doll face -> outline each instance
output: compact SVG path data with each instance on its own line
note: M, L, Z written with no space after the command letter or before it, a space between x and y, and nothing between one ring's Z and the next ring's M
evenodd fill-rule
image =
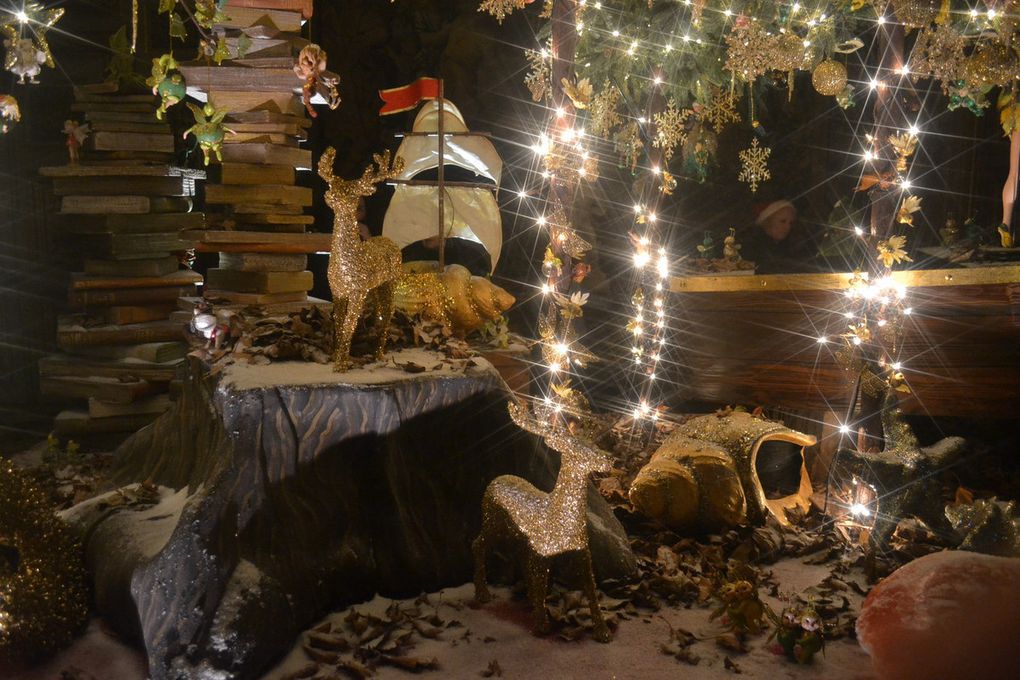
M761 225L764 232L773 240L777 242L785 240L789 235L796 220L796 210L792 207L787 206L777 211L768 217Z

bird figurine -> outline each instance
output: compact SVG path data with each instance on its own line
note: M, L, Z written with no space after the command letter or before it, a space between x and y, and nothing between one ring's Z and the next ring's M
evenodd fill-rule
M730 233L724 238L723 255L724 259L730 262L735 263L741 260L740 251L742 247L737 241L736 236L736 229L731 227L729 230Z
M709 618L713 620L725 615L724 623L733 633L746 633L757 634L762 630L767 611L765 605L760 599L756 586L748 580L741 579L723 584L717 593L717 598L722 602Z

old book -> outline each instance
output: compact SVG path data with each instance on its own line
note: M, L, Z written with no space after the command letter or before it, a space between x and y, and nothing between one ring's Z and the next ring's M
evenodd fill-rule
M210 268L206 276L206 282L209 289L256 293L285 293L304 292L310 290L314 284L312 271L281 272L240 271L217 268Z
M309 225L314 223L315 219L313 215L297 214L284 214L268 212L266 213L244 213L235 215L236 221L248 224L283 225Z
M138 398L161 391L159 385L144 380L126 381L113 378L93 377L45 377L40 379L40 391L44 396L68 399L87 399L91 397L98 398L104 401L121 404L128 404Z
M137 215L109 214L87 215L61 215L58 219L61 228L69 233L82 234L117 233L165 233L188 229L201 229L205 224L205 215L201 212L169 212L167 213L152 213Z
M237 133L248 134L267 134L286 135L299 138L303 140L307 135L306 127L293 123L278 122L272 123L248 123L231 121L228 126Z
M144 275L124 278L118 277L93 276L71 273L70 290L107 289L143 288L168 287L178 287L202 282L202 276L197 272L185 269L180 271L176 269L163 275L149 276Z
M229 111L231 116L239 112L247 112L261 110L293 116L302 116L305 111L301 99L290 92L265 92L257 90L246 91L234 90L219 90L212 88L208 96L217 108ZM292 71L291 78L296 81ZM248 69L252 71L260 71L255 69Z
M267 272L272 271L285 272L302 271L307 268L308 256L301 254L235 253L219 253L219 268L224 269L249 272Z
M40 377L100 377L135 380L145 380L151 382L167 382L173 378L182 362L178 359L160 363L143 361L136 359L115 359L87 358L75 355L62 354L46 356L38 361L38 369Z
M135 324L168 319L175 306L174 302L163 305L133 306L115 306L101 309L99 315L108 324L118 325Z
M91 129L95 132L101 132L122 133L127 132L132 133L155 134L172 134L170 127L164 123L154 122L148 123L137 121L117 121L102 119L104 120L90 120Z
M164 341L137 343L123 346L106 346L84 347L75 350L75 354L80 354L94 360L115 360L128 362L163 365L183 359L188 350L187 344L179 340L173 341ZM177 324L178 329L183 328Z
M117 260L85 259L84 264L85 274L89 276L104 277L121 277L125 278L142 277L159 277L177 271L180 266L178 258L171 255L165 257L153 259Z
M154 303L171 303L176 301L177 297L195 294L196 288L193 284L184 286L166 286L146 288L103 289L81 290L73 290L69 292L68 299L70 306L77 308L102 307L125 305L144 305Z
M204 294L206 300L215 301L227 304L244 305L267 305L285 303L301 302L308 299L307 294L302 292L267 294L261 293L249 293L219 290L206 290Z
M167 254L185 250L191 247L190 243L182 239L183 231L165 233L139 234L98 234L76 235L75 239L80 245L86 256L107 257L130 259L151 258L154 253L161 257Z
M236 133L227 137L224 141L225 144L254 143L268 143L297 148L302 140L294 136L272 133Z
M244 30L240 32L245 35L249 44L245 44L244 56L243 60L238 58L239 46L239 36L226 38L227 49L235 63L242 63L245 59L265 56L275 58L288 58L293 61L292 50L290 42L282 38L266 37L260 37L256 31Z
M183 231L182 236L200 245L205 253L218 250L224 252L254 252L309 253L329 251L332 238L331 234L310 233L296 234L285 234L219 230ZM246 246L260 246L262 245L287 246L291 249L277 251L260 248L245 250Z
M313 121L305 117L303 107L300 113L295 115L268 110L237 111L229 113L226 120L230 123L282 123L292 124L306 129L311 127Z
M58 435L79 437L91 435L134 432L154 421L158 414L140 414L103 418L91 418L86 411L66 410L57 415L54 421L54 429Z
M109 177L66 177L53 179L53 193L58 196L73 195L87 195L91 196L106 195L180 196L193 196L195 192L195 183L193 179L181 176L160 177L148 176L111 176Z
M193 65L182 65L181 71L189 83L202 83L203 89L217 93L228 91L271 93L281 92L292 95L296 84L300 87L300 83L294 73L292 67L255 69L243 66L225 65L215 66Z
M270 23L281 31L296 33L300 31L303 21L301 12L272 9L237 7L231 7L230 11L226 13L229 18L220 25L229 28L243 28L257 24L265 24Z
M119 90L119 82L104 81L100 82L75 85L73 91L75 97L87 97L95 95L105 95L116 94Z
M226 144L222 152L224 161L255 163L281 164L290 165L297 168L310 169L312 165L310 149L302 149L262 143Z
M225 162L215 167L210 180L226 185L293 185L295 180L295 171L292 166L286 165L235 163Z
M129 214L141 214L150 212L151 206L150 198L146 196L117 195L107 196L67 195L61 199L61 212L65 214L104 214L108 213Z
M287 10L301 12L305 19L312 17L313 5L312 0L226 0L226 6L231 8L236 7L266 9L272 9Z
M284 204L304 206L310 206L312 202L312 188L289 185L243 185L209 184L206 187L206 202L210 204L226 204L260 202L266 204Z
M94 111L89 111L86 116L90 123L101 121L112 121L136 123L151 123L156 120L154 110L144 111L131 111L115 109L114 110Z
M77 165L45 166L39 169L40 176L49 177L96 177L119 176L152 176L157 177L186 176L196 179L203 179L207 173L198 170L179 168L165 164L130 163L108 164L89 164L88 159L84 159Z
M71 105L71 110L77 112L84 112L87 118L94 112L119 112L148 113L154 118L156 107L153 101L148 102L134 101L120 101L121 97L89 101L74 101Z
M119 404L105 401L92 397L88 398L88 413L91 418L103 418L147 414L160 414L169 409L171 402L168 394L158 394L152 396L139 399L129 404Z
M237 221L234 228L254 232L285 233L304 233L306 228L304 224L280 224L250 223L244 219L244 215L237 216Z
M96 131L89 138L89 148L99 151L140 151L173 152L174 148L174 139L172 134L164 133L151 134L101 131Z
M303 207L299 205L261 203L235 203L232 207L232 212L236 214L249 214L270 213L279 214L298 215L303 213Z
M147 323L118 326L113 325L85 328L79 325L58 322L57 341L62 348L90 347L106 345L131 345L179 340L182 336L184 330L178 325L165 320Z

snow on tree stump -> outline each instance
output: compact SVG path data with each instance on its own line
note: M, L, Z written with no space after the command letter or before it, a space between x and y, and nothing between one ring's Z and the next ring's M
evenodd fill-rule
M116 452L115 482L124 486L148 480L160 487L159 504L144 510L91 502L69 512L83 533L101 614L145 646L153 680L210 675L219 678L254 677L291 646L296 635L330 607L366 599L378 592L388 596L406 596L470 581L472 571L471 542L480 529L480 500L488 482L500 474L521 475L545 490L553 487L559 460L511 423L506 406L511 395L493 367L479 358L473 366L455 370L434 354L412 350L393 355L396 363L437 364L441 369L411 374L391 364L336 374L327 365L290 362L264 366L234 365L211 377L200 361L191 360L181 398L166 414L125 442ZM589 490L589 527L598 578L619 578L633 573L637 566L622 528L593 486Z

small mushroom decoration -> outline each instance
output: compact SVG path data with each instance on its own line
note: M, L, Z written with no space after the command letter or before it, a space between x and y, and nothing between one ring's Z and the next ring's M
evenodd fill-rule
M211 155L215 155L218 161L222 161L221 149L223 141L227 132L234 134L234 130L224 127L223 122L227 112L216 108L211 103L207 103L201 108L189 102L188 107L192 110L196 123L183 133L183 137L187 138L189 134L194 134L204 155L204 165L209 165Z
M179 70L179 65L171 54L165 54L153 61L151 77L146 80L146 84L152 88L152 92L160 97L160 105L156 112L157 119L162 120L167 109L183 100L186 94L186 85L183 75Z

